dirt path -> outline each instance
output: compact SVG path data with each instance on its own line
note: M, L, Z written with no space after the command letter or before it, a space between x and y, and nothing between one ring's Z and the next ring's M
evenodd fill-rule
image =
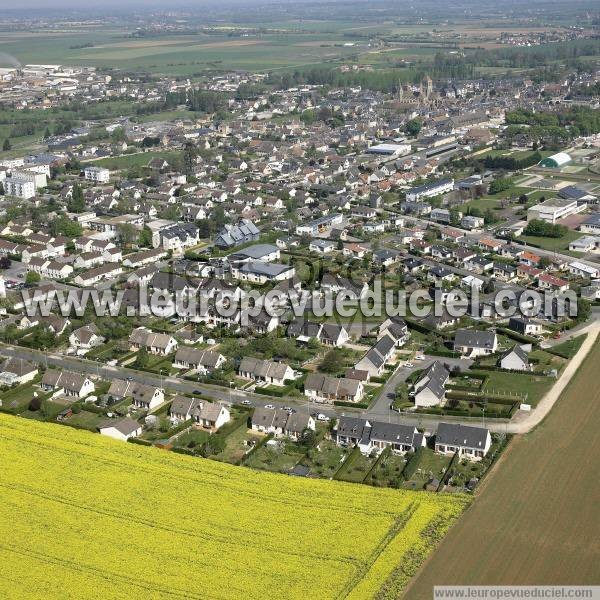
M589 326L578 333L581 335L588 334L586 339L577 353L568 363L558 380L542 399L534 410L528 413L521 413L510 423L506 427L506 433L523 434L528 432L535 428L548 414L563 391L593 346L600 331L600 324L596 321Z

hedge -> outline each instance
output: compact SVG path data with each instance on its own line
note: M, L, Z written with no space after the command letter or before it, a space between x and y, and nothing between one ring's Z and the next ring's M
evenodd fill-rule
M127 439L127 442L140 445L148 446L152 446L154 444L153 443L147 440L139 438L131 437Z
M456 408L456 409L442 407L430 407L426 409L419 409L415 412L418 414L425 414L445 416L468 417L479 417L483 411L479 408L476 415L472 410ZM492 409L487 409L485 412L485 416L491 418L510 418L515 409L520 403L516 402L508 411L500 411ZM475 404L481 404L476 402ZM415 414L414 412L410 414Z
M347 407L353 407L362 409L366 409L370 406L369 405L368 403L356 403L341 401L335 401L332 403L336 406Z
M368 471L363 479L363 483L369 483L368 480L375 471L379 465L385 458L391 454L391 446L386 446L382 452L381 451L379 455L371 467Z
M404 467L401 474L402 478L406 481L409 481L416 471L422 455L423 453L423 448L419 447L412 455L407 462Z
M544 374L538 372L534 373L531 371L525 371L513 370L495 366L493 365L481 365L477 364L475 368L487 371L501 372L508 373L516 375L530 375L534 374L537 376L544 376ZM532 363L537 363L540 361L537 359L530 359L529 362Z
M539 340L530 336L527 336L506 328L497 327L496 329L497 333L500 333L517 341L520 341L525 343L529 343L535 346L539 346Z
M460 352L449 350L445 350L429 347L425 349L424 353L430 355L443 357L450 358L458 358L461 356Z
M425 334L435 334L441 337L446 339L450 339L451 335L449 332L439 331L424 324L405 317L404 316L404 320L409 328L410 328Z
M286 392L285 388L284 390L277 390L266 388L258 388L258 387L254 389L254 393L257 394L276 397L283 397Z
M92 403L84 403L80 404L78 401L77 405L79 405L82 411L84 411L96 414L106 414L107 408L110 409L110 407L104 408L97 406Z
M458 391L448 391L446 394L446 398L450 400L456 400L477 403L482 404L484 401L496 404L512 405L516 402L520 402L521 401L491 394L487 394L484 392L476 392L476 395L471 395Z
M441 491L446 483L447 484L450 479L454 473L454 466L459 459L459 454L457 450L452 457L443 476L440 480L440 482L438 486L437 491Z
M192 456L196 456L194 450L186 448L180 447L174 447L170 450L175 453L182 454Z

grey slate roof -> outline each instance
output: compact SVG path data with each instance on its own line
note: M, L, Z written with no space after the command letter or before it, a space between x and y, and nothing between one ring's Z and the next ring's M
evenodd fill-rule
M288 265L272 263L268 263L260 261L251 261L240 267L240 272L245 273L249 273L261 276L265 276L268 278L276 277L290 270L292 267Z
M527 365L529 362L528 355L518 343L514 347L508 350L501 356L501 360L509 356L513 353Z
M243 219L238 222L238 225L225 225L216 238L215 244L220 247L232 247L251 241L258 239L260 233L258 229L251 220Z
M278 247L271 244L256 244L237 251L228 257L231 259L241 259L248 258L248 259L261 260L265 256L278 251Z
M208 369L215 368L221 355L219 353L212 351L186 347L182 347L177 350L173 361L180 362L196 365L200 365Z
M360 382L357 380L342 378L336 378L314 373L310 373L306 378L304 386L306 390L313 390L338 397L347 396L355 396L358 392Z
M246 357L241 360L239 371L241 373L249 373L255 377L268 378L283 379L288 368L287 364L280 362L276 362L258 359L250 357Z
M445 392L445 385L449 377L449 373L440 361L435 361L424 371L418 381L416 382L415 387L419 392L424 389L428 389L439 399L443 399Z
M481 449L485 448L488 433L487 429L483 428L458 424L440 423L437 430L436 437L436 443L440 444L458 446L470 448Z
M296 318L288 324L287 333L288 337L296 337L301 336L316 338L318 337L321 330L321 324L300 318Z
M476 348L492 348L494 344L494 340L496 335L494 331L485 331L466 329L456 330L454 342L455 347L458 346L462 346Z

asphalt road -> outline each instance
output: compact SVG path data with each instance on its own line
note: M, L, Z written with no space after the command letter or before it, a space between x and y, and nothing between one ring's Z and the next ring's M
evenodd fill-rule
M82 358L64 356L0 343L0 354L6 356L86 374L107 380L126 379L164 388L170 391L204 395L228 405L244 402L250 406L263 406L267 404L280 407L291 407L298 411L306 411L311 414L320 413L330 418L346 414L395 423L412 424L431 433L435 432L440 421L487 426L491 431L509 433L524 433L531 430L550 409L593 344L600 329L600 314L595 311L593 320L553 343L560 343L576 334L589 333L588 339L563 373L557 382L540 403L539 408L527 413L518 413L511 422L498 419L492 421L474 418L399 413L390 410L391 396L398 384L406 380L413 370L425 368L438 359L452 366L458 365L462 369L468 368L471 361L463 359L454 359L429 356L423 361L414 361L410 368L400 365L386 383L374 404L368 409L341 407L310 401L306 398L290 397L278 398L186 380L176 377L166 377L126 367L107 366L100 363Z

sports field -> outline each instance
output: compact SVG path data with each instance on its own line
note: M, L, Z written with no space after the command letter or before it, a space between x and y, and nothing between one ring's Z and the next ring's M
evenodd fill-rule
M600 341L596 340L594 347L545 421L531 433L514 440L468 511L452 530L408 589L405 598L412 600L431 598L433 584L456 585L563 585L599 584L600 580L598 568L600 561L600 521L598 517L600 490L597 467L600 461L600 390L597 373L600 362Z
M104 598L342 598L396 598L412 573L468 503L465 497L402 491L271 474L118 442L87 432L0 415L0 598Z

